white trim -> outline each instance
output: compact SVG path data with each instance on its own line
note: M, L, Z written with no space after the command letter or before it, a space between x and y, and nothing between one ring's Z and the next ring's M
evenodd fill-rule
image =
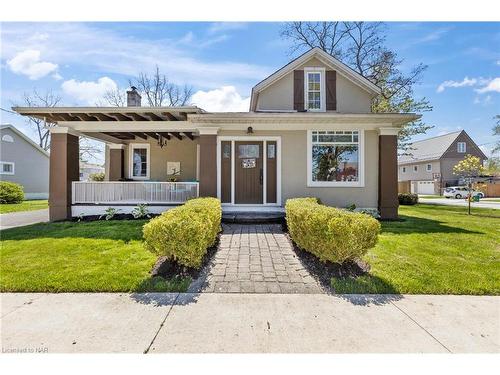
M426 166L426 171L428 172L432 172L432 165L431 163L427 163Z
M304 106L306 111L311 112L326 112L325 84L326 75L325 71L326 71L324 67L304 67ZM309 83L308 79L309 73L320 73L320 109L312 109L308 108L308 103Z
M365 187L365 146L364 139L365 137L364 130L360 129L352 129L351 127L350 131L358 131L358 181L353 182L337 181L312 181L312 132L317 130L307 130L307 179L306 177L307 187L333 187L331 188L340 187Z
M199 135L214 135L218 134L219 127L202 127L198 128Z
M0 161L0 165L1 167L0 171L0 175L14 175L15 173L15 162L12 162ZM11 165L12 167L12 172L4 172L3 169L3 165Z
M414 165L412 169L414 173L418 173L418 165Z
M379 128L379 135L398 135L400 130L402 129L398 128Z
M217 136L217 197L221 200L221 141L231 141L231 203L223 203L223 205L229 205L237 207L261 206L267 206L271 207L276 206L281 206L281 136ZM263 164L263 204L259 205L252 204L248 205L242 204L235 204L235 141L262 141L264 146L262 152L264 152ZM268 141L275 141L277 149L276 158L277 168L277 178L276 182L277 188L277 195L276 203L266 203L267 195L267 182L266 169L267 151L265 147Z
M108 148L111 149L125 149L126 147L126 145L122 144L107 144Z
M466 153L466 142L457 142L457 153ZM463 144L463 151L461 151L462 148L461 147Z
M150 160L150 143L130 143L129 146L129 172L129 178L136 180L149 180L150 178L150 167L151 169ZM146 149L147 151L147 155L146 153L147 158L146 160L147 166L146 171L146 175L145 177L137 176L133 176L133 151L135 148L140 149Z
M279 206L265 205L246 205L223 203L222 206L222 211L225 212L284 212L284 207Z

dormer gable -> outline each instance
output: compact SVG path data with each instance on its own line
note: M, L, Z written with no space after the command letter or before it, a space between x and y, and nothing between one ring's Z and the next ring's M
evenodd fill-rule
M369 113L371 109L371 102L373 98L380 94L380 90L377 86L319 48L313 48L274 73L256 85L252 90L250 111L321 112L333 111L343 113Z

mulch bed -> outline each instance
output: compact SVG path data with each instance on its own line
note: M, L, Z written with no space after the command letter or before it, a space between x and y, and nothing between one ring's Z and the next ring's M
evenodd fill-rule
M331 278L355 278L363 275L369 272L370 268L369 264L361 260L349 261L342 264L328 262L322 262L314 255L302 249L300 249L287 232L287 236L293 246L293 250L306 270L310 273L312 277L316 279L325 290L329 292L334 292L331 286Z
M159 276L165 279L170 279L178 277L190 277L194 280L198 278L200 274L207 266L216 252L219 244L220 235L219 233L214 244L214 245L207 249L207 252L204 257L201 265L199 269L188 267L181 265L174 261L168 261L165 256L159 258L151 271L151 277Z

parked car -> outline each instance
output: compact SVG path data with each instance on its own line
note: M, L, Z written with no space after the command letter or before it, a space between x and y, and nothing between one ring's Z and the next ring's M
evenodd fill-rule
M469 193L468 188L464 186L459 186L455 187L449 187L445 189L443 195L445 198L449 198L462 199L467 198L467 197ZM476 191L474 189L471 193L473 197L477 196L480 198L484 198L484 193L480 191Z

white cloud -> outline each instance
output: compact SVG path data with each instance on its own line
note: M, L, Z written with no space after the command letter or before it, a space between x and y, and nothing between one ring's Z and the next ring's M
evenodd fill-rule
M74 79L68 80L62 83L61 87L65 93L81 102L91 105L95 105L103 96L107 91L116 90L118 85L109 77L101 77L96 82L92 81L77 81Z
M477 85L478 81L475 77L470 79L466 76L462 81L455 81L451 80L445 81L438 86L437 91L439 93L443 92L446 88L455 88L471 86Z
M266 66L228 60L218 60L212 57L206 59L200 57L199 50L217 41L221 41L221 34L197 40L194 35L188 33L179 38L170 38L168 32L161 38L148 39L141 37L129 37L117 30L110 29L103 26L77 23L7 23L2 25L1 34L2 44L1 48L2 56L7 59L18 53L20 44L26 49L38 49L44 58L72 68L78 68L82 66L87 70L102 72L102 75L118 74L128 76L135 76L140 72L151 72L157 64L161 71L168 75L169 79L172 83L193 85L201 89L207 89L230 84L242 89L248 90L256 83L274 70ZM30 39L36 32L44 36L41 41ZM225 26L216 26L215 30L222 30ZM189 48L185 47L190 41Z
M247 23L241 22L215 22L210 25L209 30L208 28L209 33L223 32L232 30L236 30L243 29L247 27Z
M50 62L40 61L41 52L39 50L29 49L18 53L14 57L7 61L7 64L12 72L28 76L30 80L37 80L51 73L56 72L58 65Z
M475 104L479 104L485 106L490 105L492 101L492 97L489 95L488 95L483 98L479 96L475 97L473 103Z
M191 101L193 105L196 105L208 111L215 112L245 112L249 110L250 101L250 97L243 99L234 86L223 86L222 88L206 91L197 91L192 97Z
M490 92L500 92L500 77L496 77L488 82L484 87L475 90L475 91L480 94Z

